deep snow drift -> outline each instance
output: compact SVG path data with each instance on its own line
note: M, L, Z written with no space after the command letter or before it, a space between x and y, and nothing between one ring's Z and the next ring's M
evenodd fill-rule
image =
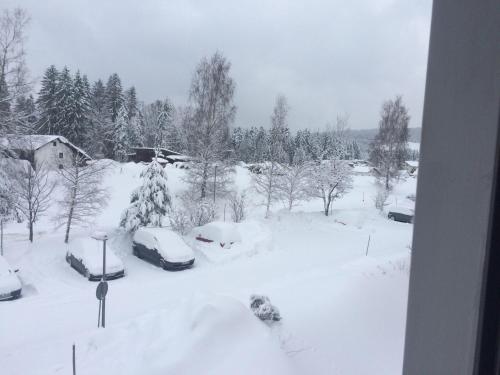
M235 180L238 190L248 189L249 205L248 219L237 226L241 241L226 249L215 243L200 242L187 235L184 241L193 248L196 257L195 268L179 272L167 272L132 256L131 239L117 228L121 213L128 205L130 192L140 184L139 175L144 165L114 163L105 180L112 193L109 205L90 227L75 230L74 237L87 235L97 229L107 230L111 237L110 244L126 267L126 277L109 282L106 329L97 329L98 304L95 295L96 283L89 282L65 263L66 248L62 231L53 227L50 217L45 217L36 225L35 242L29 245L25 224L9 223L6 228L5 256L14 268L19 268L23 286L23 297L16 301L0 303L0 374L71 374L71 345L76 344L78 374L349 374L401 374L412 225L389 221L374 208L375 184L372 176L354 176L354 187L346 196L334 203L332 217L321 215L322 203L319 199L306 202L289 213L276 204L271 218L265 221L260 199L250 189L250 176L245 168L237 166ZM249 297L254 294L267 295L280 311L282 321L267 325L255 317L249 307ZM388 201L392 206L409 207L414 203L406 197L415 194L415 179L410 177L398 183ZM174 200L184 187L182 180L184 170L166 166L169 188Z

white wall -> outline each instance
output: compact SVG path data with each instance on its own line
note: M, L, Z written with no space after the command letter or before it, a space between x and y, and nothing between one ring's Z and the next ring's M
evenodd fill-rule
M35 163L38 167L42 163L47 167L51 169L55 169L59 168L59 164L62 164L64 166L71 165L73 158L73 151L70 147L56 139L56 144L54 147L53 142L50 142L35 151ZM59 153L63 153L62 158L59 158Z

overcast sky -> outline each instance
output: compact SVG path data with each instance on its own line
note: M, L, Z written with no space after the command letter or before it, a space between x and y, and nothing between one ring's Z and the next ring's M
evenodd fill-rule
M140 99L146 102L168 97L177 105L185 104L193 70L200 59L219 50L232 62L231 73L237 83L235 101L238 108L235 126L267 126L276 95L281 93L287 96L291 108L289 122L291 128L320 128L335 121L337 114L348 114L351 128L376 128L382 101L401 93L411 113L410 127L420 126L424 91L431 9L431 0L291 0L287 1L255 0L246 1L232 0L209 1L177 0L2 0L3 7L21 6L28 10L32 19L28 32L27 59L32 76L39 78L51 63L59 67L66 65L72 70L79 69L93 80L107 77L114 72L119 73L125 87L135 84Z

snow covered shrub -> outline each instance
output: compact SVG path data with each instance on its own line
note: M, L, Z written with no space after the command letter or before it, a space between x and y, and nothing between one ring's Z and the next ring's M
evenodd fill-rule
M375 206L381 213L387 204L386 201L388 197L388 193L387 190L383 189L379 189L374 199Z
M206 224L215 220L216 216L216 207L214 203L210 200L206 199L194 200L189 200L188 202L186 198L184 200L184 206L186 210L186 213L193 227L196 226L201 226Z
M185 235L191 230L193 226L187 213L185 210L172 207L168 214L169 218L171 229L180 234Z
M238 193L236 192L231 195L230 199L230 203L231 215L233 221L237 223L241 222L245 218L246 214L246 197L245 193Z
M145 171L140 174L143 180L142 185L131 194L131 204L124 212L119 225L123 227L128 231L133 232L140 226L147 226L160 227L162 224L162 219L166 216L171 200L167 185L167 175L163 168L156 160L153 160Z
M264 321L280 321L281 317L279 311L275 306L271 304L270 300L267 296L261 295L251 295L250 300L250 307L254 314L260 319Z

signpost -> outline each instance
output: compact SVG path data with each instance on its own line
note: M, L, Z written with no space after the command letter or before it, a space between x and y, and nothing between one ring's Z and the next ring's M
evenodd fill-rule
M108 285L106 281L106 242L108 238L107 234L102 232L97 232L91 237L99 241L103 241L103 267L102 278L96 289L96 296L99 301L98 328L100 324L105 328L105 316L106 296L108 289Z

